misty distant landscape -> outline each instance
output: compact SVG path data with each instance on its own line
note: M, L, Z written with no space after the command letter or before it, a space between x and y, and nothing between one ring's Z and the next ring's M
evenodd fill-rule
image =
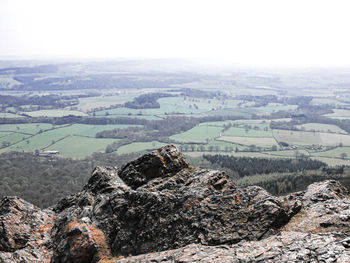
M288 0L190 0L130 0L126 1L106 0L0 0L0 263L288 263L293 262L350 263L350 67L349 0Z
M46 63L37 61L1 62L0 75L1 96L0 133L1 170L2 168L0 195L19 195L41 206L47 206L67 194L79 190L93 167L97 165L117 165L168 144L172 144L185 154L192 164L210 168L223 169L242 186L261 185L274 194L283 194L303 188L309 183L330 178L340 179L347 184L349 175L350 153L350 77L348 69L254 69L215 67L195 60L165 59L139 60L76 61ZM36 163L43 167L28 174L23 165L36 167ZM42 183L43 178L53 178Z

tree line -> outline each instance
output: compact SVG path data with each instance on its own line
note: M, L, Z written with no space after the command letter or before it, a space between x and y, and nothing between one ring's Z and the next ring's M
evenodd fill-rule
M321 161L309 159L302 156L297 159L272 159L266 158L244 157L238 157L223 155L204 155L203 158L208 161L212 164L216 164L224 168L228 168L238 175L239 177L255 175L256 174L262 174L294 172L309 170L316 170L328 166Z

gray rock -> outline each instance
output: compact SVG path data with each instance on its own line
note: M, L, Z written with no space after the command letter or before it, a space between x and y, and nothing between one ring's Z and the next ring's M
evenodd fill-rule
M346 189L335 181L327 181L310 185L306 191L295 193L282 197L272 196L260 187L254 186L241 189L223 172L196 168L191 167L176 147L170 145L157 150L125 165L118 169L114 167L97 167L81 192L64 198L51 210L43 211L18 198L4 198L0 204L0 262L178 262L334 262L345 262L350 258L348 237L350 233L348 214L350 204Z

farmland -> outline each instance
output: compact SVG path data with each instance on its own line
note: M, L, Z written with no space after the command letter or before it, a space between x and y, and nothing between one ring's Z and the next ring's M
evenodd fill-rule
M170 63L164 66L162 60L149 61L136 59L131 61L64 62L37 68L32 62L29 67L9 65L0 70L0 146L1 168L12 172L11 165L18 167L32 167L32 171L43 169L39 174L42 180L68 184L64 193L58 184L41 188L31 185L31 180L25 169L1 178L5 183L0 187L3 191L11 188L15 191L5 193L18 194L18 184L25 190L34 189L30 195L38 199L38 193L46 193L41 204L49 205L46 196L50 196L54 188L64 196L81 188L94 165L114 166L125 163L143 154L168 144L174 144L188 159L192 165L225 171L231 179L245 185L256 184L264 187L276 194L285 194L292 190L299 190L311 182L326 179L349 178L350 170L350 71L339 69L335 70L249 69L188 67L182 62L175 67ZM216 155L218 160L234 158L245 170L255 170L251 176L240 177L238 171L219 162L213 163L207 160ZM258 163L265 165L275 164L271 172L259 168ZM281 169L286 162L295 169L291 172ZM317 168L308 166L313 160L322 161ZM240 158L247 158L242 165Z
M268 156L272 158L293 158L300 154L314 158L325 158L345 161L343 150L347 155L350 144L350 125L346 124L350 116L350 106L347 102L350 94L345 88L331 86L329 82L340 83L350 83L346 75L327 73L328 83L321 82L317 72L301 74L297 72L282 72L251 70L237 70L221 72L183 72L182 68L174 71L153 71L142 62L114 63L88 63L58 64L55 76L39 70L34 74L13 70L4 71L0 79L0 86L9 97L3 97L0 115L0 152L17 151L56 150L66 157L82 158L96 152L105 151L109 145L109 153L123 154L148 151L169 143L176 144L184 153L199 156L208 153L216 153L246 156ZM158 96L156 100L132 107L132 102L143 95Z
M121 105L127 101L132 100L135 96L136 95L128 94L119 94L117 95L110 95L112 96L103 95L92 97L81 98L79 99L79 103L77 106L81 111L86 112L90 110L102 107L109 107L113 105Z
M253 145L260 147L269 147L273 145L275 145L277 146L275 139L271 138L248 137L228 136L222 136L218 138L218 140L235 143L248 146Z
M329 133L319 132L305 132L301 131L279 130L274 130L273 133L276 139L279 141L285 142L290 144L303 145L313 145L336 146L340 144L347 145L345 146L350 146L350 137L349 135Z
M37 111L25 112L22 113L32 117L62 117L71 115L74 116L87 116L87 114L79 111L65 110L41 110Z
M0 114L0 118L19 118L23 117L23 116L16 114L5 112L1 112Z
M333 109L333 113L328 114L324 115L331 118L349 118L350 116L350 110L340 109Z
M229 136L248 137L259 137L257 138L264 137L272 137L272 133L271 129L269 132L267 125L260 125L264 127L260 128L259 126L255 125L253 129L244 128L236 127L232 127L222 133L223 136Z
M51 124L41 123L29 123L27 124L4 124L0 125L0 131L10 131L23 133L27 133L32 135L39 132L41 130L45 130L52 129L53 126Z
M193 128L183 133L171 136L170 139L172 139L178 142L184 142L201 143L205 143L209 141L214 139L215 137L219 137L220 133L222 129L221 127L218 127L206 125L202 125Z
M56 143L46 148L46 150L50 150L59 151L61 155L66 157L79 158L83 158L90 155L95 152L100 152L100 151L104 152L107 146L108 145L117 140L115 139L98 139L86 137L72 135L67 137L62 140L57 141ZM74 145L74 147L71 146Z
M318 123L306 123L308 124L298 125L297 128L308 131L317 131L335 133L339 133L346 134L348 133L344 130L335 125Z
M0 125L0 131L1 135L0 142L3 147L0 152L19 151L32 152L35 150L55 150L60 152L63 156L79 158L91 155L93 152L105 150L106 146L118 140L112 139L105 139L95 138L96 133L104 130L121 129L135 125L86 125L82 124L64 125L54 127L50 124L18 124L14 125ZM5 143L3 142L9 143L9 146L4 147Z

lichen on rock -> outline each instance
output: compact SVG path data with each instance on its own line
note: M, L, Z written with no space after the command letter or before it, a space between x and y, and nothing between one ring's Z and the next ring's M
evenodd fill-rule
M191 167L175 146L169 145L141 157L121 167L97 167L81 192L62 199L56 206L46 210L41 210L18 198L4 198L0 204L0 262L98 262L262 262L267 261L276 262L337 260L341 263L349 254L350 242L347 238L350 221L350 203L347 190L335 181L327 181L310 185L306 191L295 193L282 197L274 197L260 187L254 186L240 189L224 172Z

